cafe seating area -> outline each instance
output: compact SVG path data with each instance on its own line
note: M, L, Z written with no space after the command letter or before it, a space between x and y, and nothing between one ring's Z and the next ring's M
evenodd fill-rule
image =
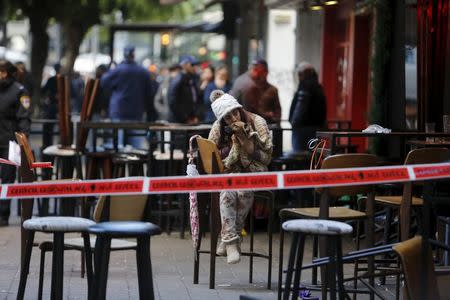
M259 191L255 193L256 202L265 213L257 219L253 208L245 227L243 255L249 264L238 272L246 275L246 280L240 279L240 285L259 285L264 297L287 299L299 295L336 299L396 299L413 292L415 278L411 278L411 255L423 257L432 255L434 263L445 269L448 264L448 230L437 230L442 224L433 216L448 217L445 210L435 213L435 197L443 207L450 194L437 180L414 184L406 182L388 186L381 184L346 186L304 190L290 189ZM114 250L136 250L137 271L132 276L138 277L136 289L142 299L150 299L162 288L157 282L160 261L150 259L150 236L153 245L164 239L181 239L190 255L183 257L191 267L179 272L192 279L195 287L222 290L224 267L216 253L220 229L217 191L198 195L200 218L199 238L195 247L185 246L191 237L189 230L189 198L187 194L169 194L130 196L80 197L53 199L51 206L59 208L45 212L44 224L37 218L33 200L21 200L21 271L17 298L23 300L26 290L34 289L29 277L33 246L41 245L38 298L43 298L46 276L51 278L52 299L66 298L64 250L79 250L80 255L77 277L86 277L83 294L95 299L105 299L108 292L107 282L121 270L108 271L109 266L114 266ZM58 124L58 139L62 142L38 153L39 134L30 135L30 140L18 133L24 164L19 168L20 181L104 179L140 176L154 177L185 176L189 153L189 140L191 136L207 137L211 124L194 125L122 121L92 121L92 108L98 81L89 81L79 121ZM275 142L270 171L327 170L338 168L367 168L385 165L418 164L446 162L450 157L444 141L450 134L415 132L367 133L350 129L350 123L338 123L333 129L317 132L317 147L301 153L290 153L283 150L283 138L292 128L280 126L270 126ZM405 157L402 161L360 152L361 142L353 143L357 139L370 139L381 137L402 140L401 154ZM203 152L199 143L194 147L193 160L201 174L221 174L220 162L210 149ZM38 178L46 169L32 168L34 157L32 149L38 156L50 158L54 167L49 178ZM54 233L54 240L34 243L35 232ZM52 251L52 275L45 276L45 253ZM142 139L142 148L133 148L125 142L131 137ZM417 235L433 237L432 242L424 238L411 244L407 241ZM65 232L81 232L83 237L64 239ZM82 228L69 222L72 218L89 222ZM61 95L61 106L67 106L66 92ZM135 240L117 244L117 238L131 238ZM60 110L64 120L70 120L68 111ZM62 220L58 226L48 225L55 220ZM399 190L404 192L402 196L394 195ZM209 254L209 267L206 259L204 253ZM436 139L433 145L427 138Z

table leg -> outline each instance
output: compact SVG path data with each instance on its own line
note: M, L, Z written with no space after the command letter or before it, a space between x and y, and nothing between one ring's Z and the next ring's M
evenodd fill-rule
M374 225L375 227L374 218L374 201L375 195L373 191L368 194L366 202L366 213L367 217L366 228L366 248L374 247ZM375 257L371 256L367 258L369 281L369 285L373 287L375 286L374 271L375 273L374 258ZM375 295L372 290L370 293L370 299L373 300Z
M210 211L211 236L210 255L210 277L209 288L214 290L215 286L215 273L216 255L216 251L220 229L221 223L220 218L219 193L211 193Z
M21 224L25 221L31 218L32 216L33 207L34 199L22 199L20 200L21 212ZM27 231L21 226L21 267L22 267L24 260L25 251L26 243L28 235Z
M405 240L409 239L410 231L409 233L410 227L411 212L412 204L412 182L408 182L404 184L404 186L402 200L400 207L400 233L401 241L405 241Z

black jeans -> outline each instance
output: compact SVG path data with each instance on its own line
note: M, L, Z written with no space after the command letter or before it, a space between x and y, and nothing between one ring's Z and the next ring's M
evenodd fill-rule
M0 173L1 183L3 184L12 183L15 181L16 175L16 167L9 165L4 164L0 164ZM9 199L5 200L0 200L0 218L7 221L10 215L10 205L11 201L12 200ZM8 147L6 146L0 148L0 157L3 158L7 159L8 157Z

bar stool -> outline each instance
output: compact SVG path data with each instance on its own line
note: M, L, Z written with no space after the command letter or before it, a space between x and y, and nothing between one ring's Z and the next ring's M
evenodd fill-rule
M27 278L29 272L29 268L35 232L53 233L54 238L53 243L53 252L51 290L51 299L63 299L63 274L64 260L63 256L64 252L64 234L72 232L82 232L84 241L84 248L86 257L86 261L88 280L88 295L90 295L92 278L92 268L91 251L89 237L86 232L89 226L95 224L93 220L75 217L40 217L26 220L23 224L23 228L28 232L24 262L21 271L20 280L17 299L23 299L24 297Z
M157 226L149 222L131 221L117 221L115 222L104 222L93 225L89 227L88 232L97 235L97 239L95 247L95 256L94 254L95 268L94 290L92 297L97 300L106 299L106 293L109 262L112 238L137 238L137 243L136 254L139 289L140 300L154 299L152 272L150 252L150 236L161 234L161 229Z
M180 238L184 239L186 227L186 223L189 206L186 205L186 199L185 195L176 195L165 194L161 195L155 195L152 201L152 216L155 217L157 223L166 233L170 235L174 226L178 225L180 233ZM171 145L171 149L167 151L156 150L152 152L150 159L151 168L149 168L148 176L165 176L182 175L185 171L185 153L179 149L174 149L172 143L164 142Z
M330 293L330 297L332 300L336 299L336 275L337 277L337 290L340 300L348 297L345 292L343 281L343 273L342 250L341 236L352 233L353 228L349 225L345 223L335 221L315 219L298 219L284 222L282 226L283 230L293 233L292 242L289 257L287 269L286 279L283 291L283 300L287 300L292 291L292 299L297 299L299 295L299 287L302 267L305 239L306 235L327 236L327 249L329 260L327 268L328 286ZM292 278L294 274L294 281L292 287Z
M147 164L148 160L147 154L140 155L136 154L124 153L118 153L113 155L112 159L113 169L113 178L123 177L128 176L144 176L145 171L144 170L144 166Z
M195 249L194 256L194 284L199 284L200 258L200 254L204 253L210 255L210 269L209 288L214 290L215 284L216 250L221 226L218 193L212 193L208 194L199 194L198 208L199 214L199 240ZM250 247L248 252L242 252L241 256L249 256L249 283L253 283L253 271L254 257L267 259L267 277L268 275L267 289L271 289L272 261L272 241L273 225L274 195L272 191L257 191L254 193L255 201L258 197L267 204L269 209L269 215L267 231L268 235L268 249L267 254L258 252L254 248L254 235L253 212L250 212ZM199 159L197 164L200 174L218 174L223 169L223 165L218 166L221 160L217 159L216 152L214 152L215 146L211 141L197 136L197 141L199 149ZM209 205L210 230L211 234L210 250L201 250L202 238L205 232L207 225L206 205Z

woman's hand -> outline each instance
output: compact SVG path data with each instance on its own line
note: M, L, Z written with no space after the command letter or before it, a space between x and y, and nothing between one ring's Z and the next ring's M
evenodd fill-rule
M255 146L253 140L251 139L246 139L241 143L241 147L249 154L253 154L255 150Z
M253 139L249 139L246 137L241 136L236 134L233 134L231 138L232 138L232 142L237 145L241 148L247 153L251 155L252 154L254 153L255 149L255 147Z

